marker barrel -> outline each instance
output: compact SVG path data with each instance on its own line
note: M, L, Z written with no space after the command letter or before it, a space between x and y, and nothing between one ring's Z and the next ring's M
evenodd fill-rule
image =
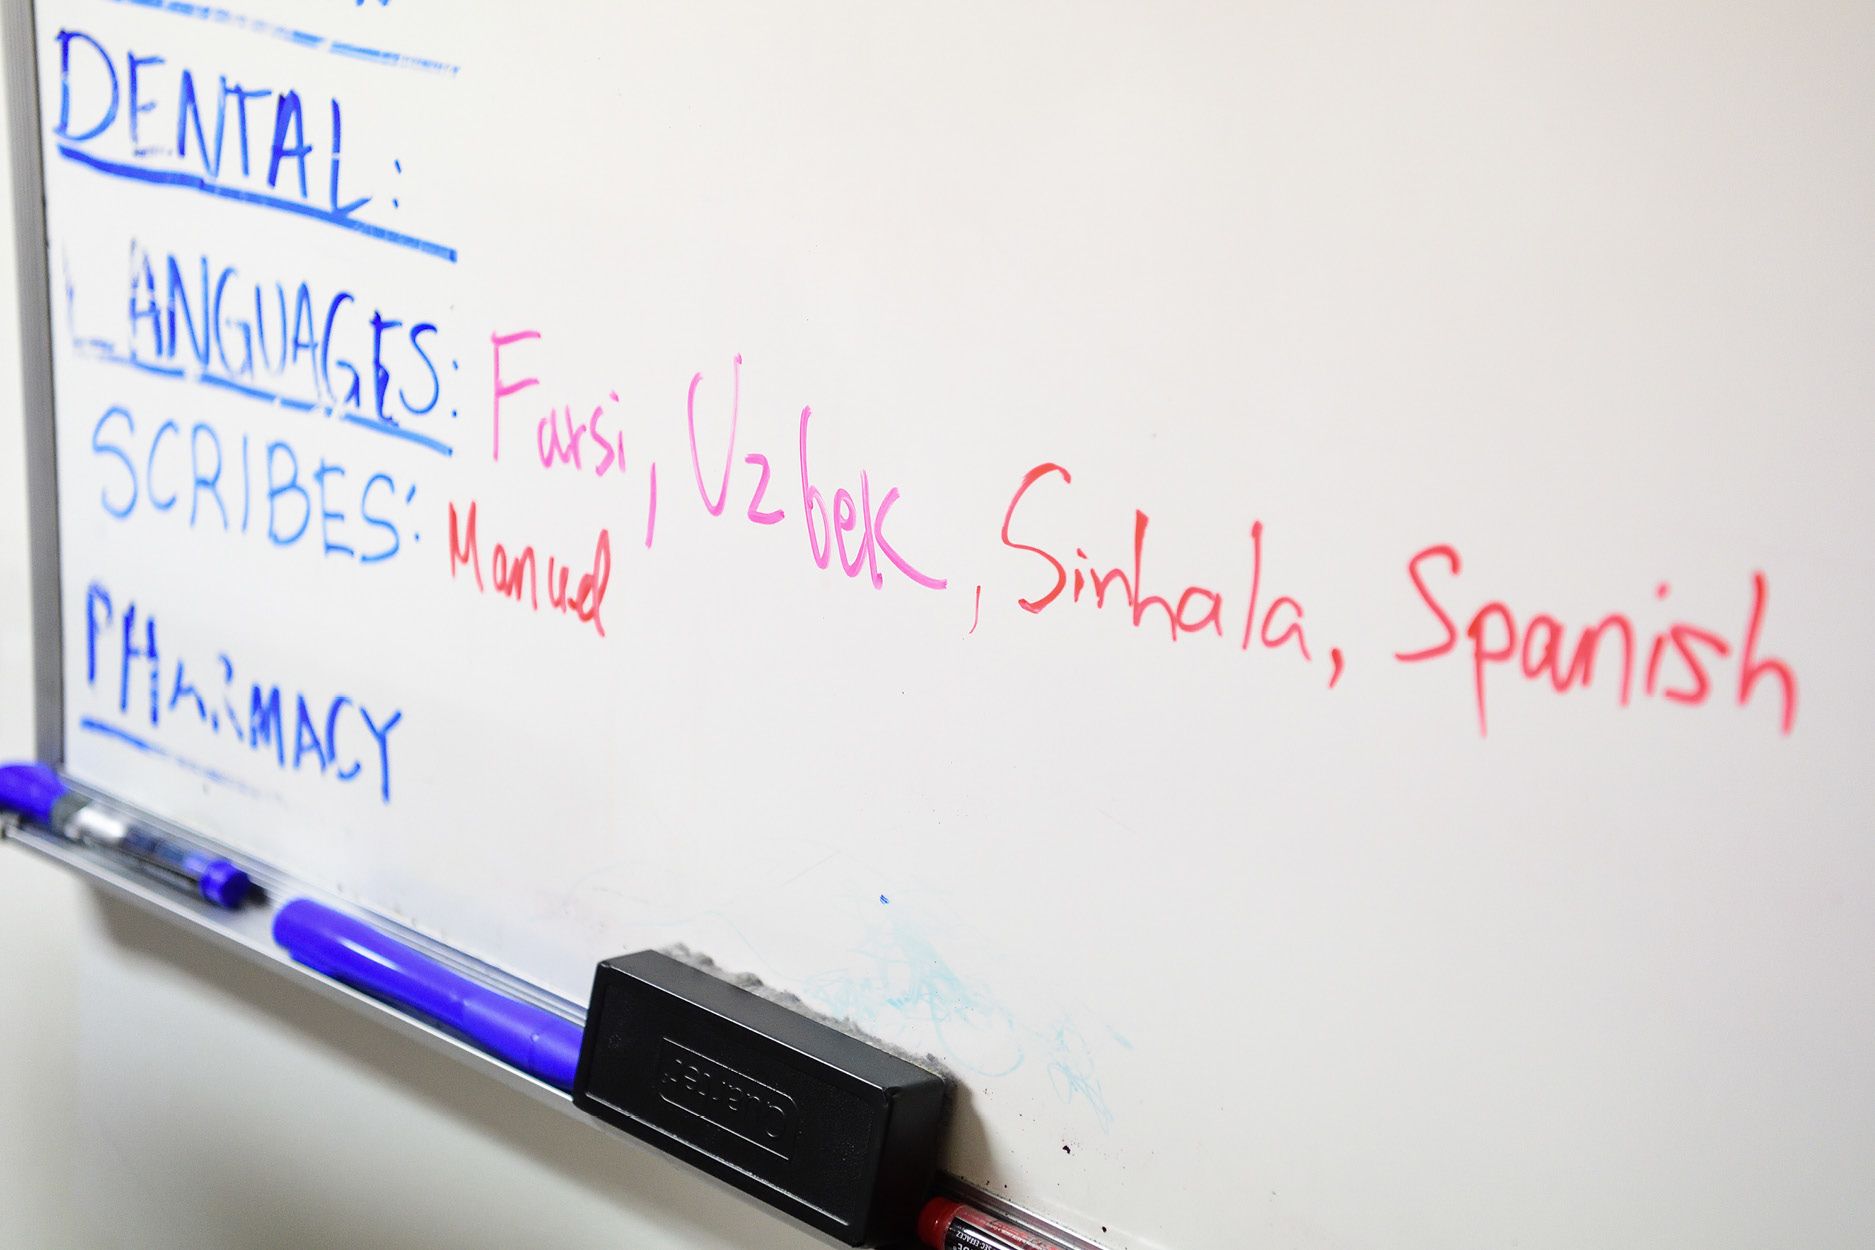
M228 861L177 842L137 825L131 818L69 792L52 809L52 821L64 837L108 851L143 873L178 891L195 895L217 906L232 909L241 906L251 886L249 875Z
M297 961L321 973L435 1021L459 1033L502 1060L546 1082L567 1090L574 1086L583 1034L582 1027L542 1008L509 997L453 971L367 922L309 899L297 899L284 904L274 918L273 937Z

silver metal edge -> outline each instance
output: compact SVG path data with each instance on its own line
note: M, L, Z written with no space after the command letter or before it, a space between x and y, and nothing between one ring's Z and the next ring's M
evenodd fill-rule
M468 979L552 1012L584 1027L585 1005L572 1002L376 912L367 905L320 888L279 869L245 851L140 810L116 796L68 777L65 782L73 791L135 815L136 823L239 863L260 890L261 899L234 913L154 887L104 853L61 840L35 827L17 822L0 828L20 833L27 844L44 847L55 859L93 875L104 873L114 882L129 882L163 905L167 914L187 919L215 931L233 935L261 953L302 973L271 940L273 916L286 900L308 897L368 919L375 926Z
M677 1166L684 1166L664 1152L578 1109L567 1092L518 1070L454 1034L294 962L271 938L272 920L282 901L308 896L355 913L369 914L357 905L243 859L243 867L257 872L267 898L237 911L226 911L161 886L118 864L105 853L69 841L7 815L0 815L0 841L48 858L81 875L106 893L274 972L397 1033L564 1114L568 1120L636 1150L646 1151ZM429 953L449 956L456 969L507 990L521 986L520 981L373 915L372 920L421 945ZM708 1174L698 1172L721 1194L778 1220L785 1218L768 1205ZM580 1023L585 1011L531 986L531 998ZM798 1223L794 1226L832 1248L845 1244Z
M17 306L25 443L34 685L33 702L35 750L38 758L55 764L63 759L61 594L49 276L38 89L35 22L31 0L0 0L0 73L9 138L18 271Z
M232 911L216 908L150 881L112 862L106 854L7 816L0 819L0 836L17 846L45 856L80 874L110 894L158 917L204 935L217 945L279 972L425 1043L431 1049L446 1053L483 1070L509 1086L550 1104L571 1107L571 1099L560 1090L505 1064L462 1039L379 1000L297 964L271 938L272 921L282 900L310 895L356 913L356 907L275 877L266 902Z

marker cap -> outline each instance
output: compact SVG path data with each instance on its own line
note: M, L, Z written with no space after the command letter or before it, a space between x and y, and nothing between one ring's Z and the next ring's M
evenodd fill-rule
M916 1230L919 1240L934 1250L1061 1250L1057 1243L956 1200L934 1197L924 1205L918 1217Z
M924 1205L917 1222L917 1237L927 1246L942 1250L946 1233L954 1217L964 1204L957 1201L940 1198L933 1198Z
M51 768L38 763L0 765L0 807L10 808L35 821L46 822L50 820L52 808L66 791L66 786Z
M239 908L250 888L251 881L247 873L228 861L218 859L210 862L202 870L198 888L203 898L212 904L229 909Z

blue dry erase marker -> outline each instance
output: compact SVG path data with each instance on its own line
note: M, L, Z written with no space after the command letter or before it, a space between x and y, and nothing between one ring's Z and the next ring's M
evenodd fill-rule
M223 908L239 908L252 886L247 873L227 860L193 848L141 826L133 818L69 789L52 769L39 763L0 765L0 805L47 826L65 838L109 852L144 873L184 893L192 894Z
M281 907L272 926L275 940L297 961L321 973L449 1027L497 1057L546 1082L568 1090L574 1086L583 1032L581 1027L549 1011L512 998L465 978L367 923L311 900L298 898Z

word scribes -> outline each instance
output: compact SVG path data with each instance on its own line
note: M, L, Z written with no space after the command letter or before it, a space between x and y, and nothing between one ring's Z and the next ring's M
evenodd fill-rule
M189 528L263 537L275 547L308 546L327 557L352 559L367 565L389 560L399 554L408 520L403 514L416 495L415 485L402 485L390 471L348 465L345 459L297 451L293 440L222 434L216 422L200 418L185 425L173 419L139 421L128 408L113 404L93 426L90 448L101 463L109 466L99 499L104 513L117 520L165 514Z

